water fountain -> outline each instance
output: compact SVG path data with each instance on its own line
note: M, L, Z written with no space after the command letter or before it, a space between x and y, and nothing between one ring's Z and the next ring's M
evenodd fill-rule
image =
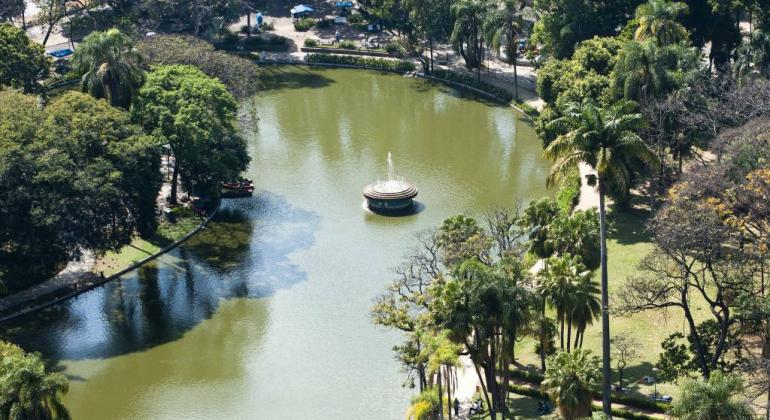
M388 167L388 175L386 180L376 182L366 186L363 190L363 194L367 201L368 208L374 212L388 214L396 214L405 213L411 211L414 205L413 199L417 196L418 192L415 186L396 176L391 154L389 151L387 159Z

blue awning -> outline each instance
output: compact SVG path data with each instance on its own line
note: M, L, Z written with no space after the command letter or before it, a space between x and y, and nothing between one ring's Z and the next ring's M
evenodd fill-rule
M353 7L353 3L350 1L337 1L335 4L336 7L341 8L349 8Z
M311 13L315 10L312 7L302 4L294 6L290 11L292 15L293 14Z

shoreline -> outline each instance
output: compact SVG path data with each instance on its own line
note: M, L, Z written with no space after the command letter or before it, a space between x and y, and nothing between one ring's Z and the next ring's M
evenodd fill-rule
M0 299L0 325L16 318L48 307L62 302L99 287L120 277L127 273L137 269L176 248L203 230L216 215L221 207L222 199L219 199L215 208L208 216L191 231L153 254L133 263L111 275L102 277L90 272L83 273L77 277L78 281L87 278L86 284L82 284L70 282L17 303L12 303L3 308L2 301L24 293L30 289L18 292Z

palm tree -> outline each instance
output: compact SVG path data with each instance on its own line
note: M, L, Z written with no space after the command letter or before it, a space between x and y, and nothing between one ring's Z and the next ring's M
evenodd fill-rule
M69 413L62 403L61 398L68 390L68 381L62 374L47 372L44 363L37 354L25 354L18 346L0 341L0 418L11 419L70 420Z
M544 379L540 388L545 391L558 407L562 417L569 420L592 416L592 389L599 380L599 366L597 358L592 355L590 351L579 349L571 353L560 352L550 357Z
M513 65L514 71L515 99L519 100L518 90L517 67L517 60L519 53L519 46L518 39L524 23L520 11L525 5L523 1L519 0L503 0L499 8L488 14L484 23L484 31L486 43L499 55L501 51L505 53L506 62Z
M480 78L480 68L482 64L484 55L484 49L483 26L488 6L483 0L460 0L451 6L451 13L455 19L455 23L450 38L450 42L463 58L468 69L477 69L477 77Z
M544 198L539 200L533 201L524 209L523 216L521 220L521 226L529 230L529 250L540 258L547 258L553 255L554 250L549 240L550 234L549 232L552 224L560 213L559 206L553 199Z
M539 285L540 293L545 299L557 312L557 319L560 324L560 348L565 349L570 350L571 330L570 314L575 306L576 290L579 284L585 281L590 281L590 271L587 271L579 256L573 256L569 254L549 258L548 268L540 272L541 281ZM567 327L567 337L565 342L565 323Z
M568 319L570 327L574 325L576 329L574 348L577 349L582 348L584 334L587 326L592 324L594 319L598 319L601 313L600 293L600 289L592 280L590 276L585 276L574 286L572 300L572 305L568 314Z
M655 43L660 47L677 43L687 40L689 35L683 25L676 21L678 17L688 12L688 5L682 2L673 2L666 0L649 0L648 2L639 6L636 10L636 18L639 22L639 26L635 33L635 39L641 41L649 39L654 39Z
M634 131L643 126L644 119L641 114L629 112L629 103L622 103L613 107L600 108L593 101L589 100L579 105L571 104L567 106L563 116L549 123L549 127L563 132L545 150L545 156L555 162L547 179L547 184L552 185L565 177L576 164L585 163L597 172L586 181L598 188L599 198L601 285L602 309L603 403L603 409L606 415L611 415L610 391L611 381L608 289L605 197L610 186L626 192L630 187L632 162L642 162L653 167L658 165L657 157Z
M548 234L550 245L557 254L567 254L578 255L582 258L582 262L588 269L593 270L599 267L599 217L595 209L575 211L571 214L561 214L551 223Z
M728 374L718 371L714 371L707 381L701 380L688 380L682 387L682 394L672 407L671 413L675 418L683 420L741 420L754 418L754 412L748 400L741 396L744 389L743 381L737 374Z
M75 52L73 59L73 70L81 76L82 90L99 99L104 98L108 100L111 105L128 108L135 92L143 82L142 56L134 47L132 40L117 29L113 28L105 32L94 32L87 36Z

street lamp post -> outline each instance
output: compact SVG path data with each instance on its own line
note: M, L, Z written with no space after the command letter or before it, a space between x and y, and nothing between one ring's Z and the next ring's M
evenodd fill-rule
M657 397L657 374L659 370L657 367L653 367L652 371L653 371L654 392L654 396Z

